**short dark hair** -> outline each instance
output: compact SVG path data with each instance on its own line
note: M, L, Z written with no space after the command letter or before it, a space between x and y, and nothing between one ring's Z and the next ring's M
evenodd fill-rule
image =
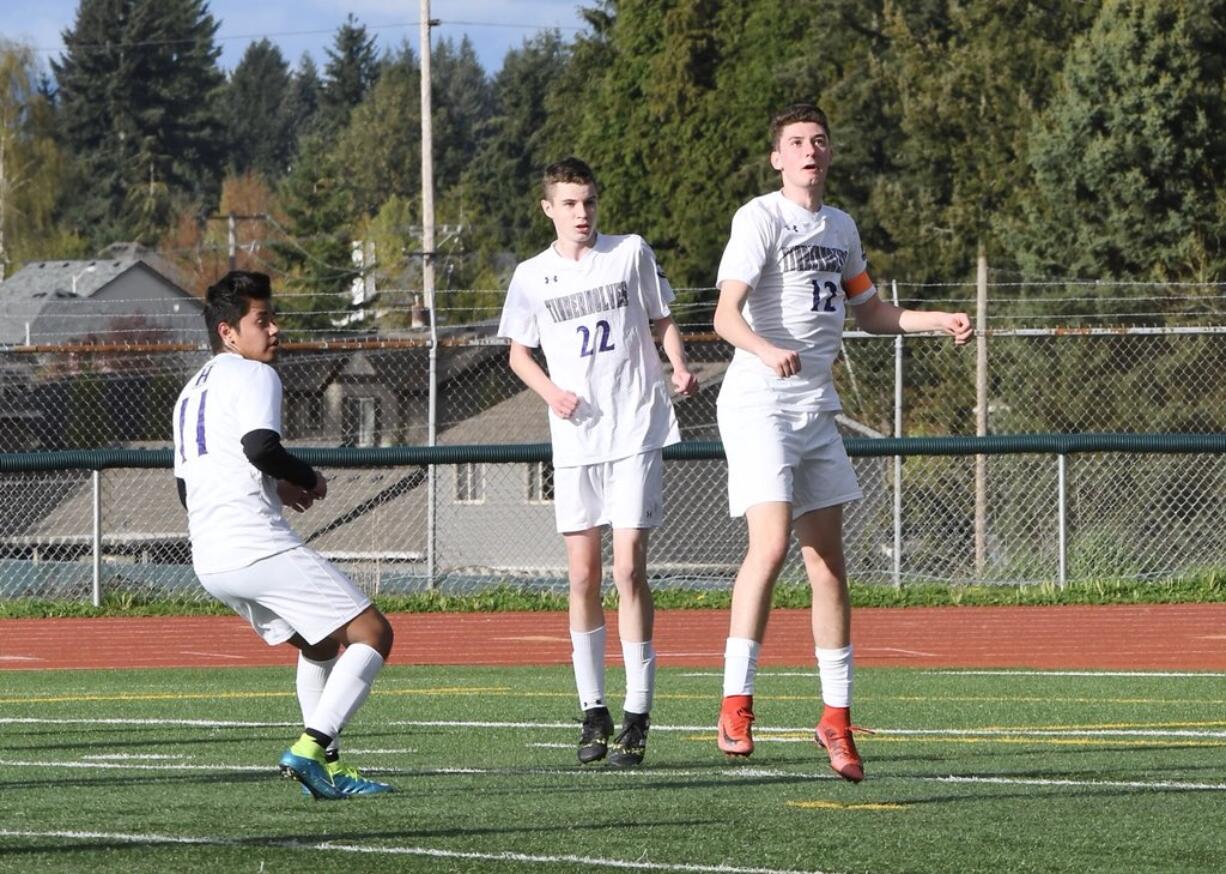
M771 146L772 150L778 150L783 129L789 125L802 122L818 123L829 138L830 129L826 114L822 110L812 103L795 103L784 108L775 114L771 120L769 132Z
M588 164L576 157L570 156L551 164L545 168L541 180L544 199L551 199L554 186L560 183L589 184L596 188L598 187L594 173Z
M269 300L271 296L271 286L268 274L249 271L230 271L207 290L204 317L211 347L215 354L224 350L217 328L223 322L235 327L248 312L251 300Z

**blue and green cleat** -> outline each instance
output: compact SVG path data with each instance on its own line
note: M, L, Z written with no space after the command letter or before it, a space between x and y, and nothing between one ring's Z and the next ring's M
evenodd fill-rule
M356 768L338 762L328 762L326 767L334 786L339 789L348 797L391 793L396 791L393 786L361 776Z
M309 794L317 800L343 800L350 797L336 785L328 771L324 752L312 738L305 734L281 756L279 768L283 776L298 781Z

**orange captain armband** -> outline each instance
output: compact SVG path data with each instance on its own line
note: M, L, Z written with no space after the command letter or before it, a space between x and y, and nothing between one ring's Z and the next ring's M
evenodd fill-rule
M862 303L871 296L870 292L875 291L873 283L867 271L864 271L843 283L848 302L854 305Z

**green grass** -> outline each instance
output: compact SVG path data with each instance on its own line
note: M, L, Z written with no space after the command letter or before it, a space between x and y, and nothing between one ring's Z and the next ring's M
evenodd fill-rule
M953 585L941 583L913 583L898 589L888 586L851 584L852 605L859 607L896 606L1015 606L1020 605L1205 603L1226 601L1226 570L1211 569L1185 578L1152 581L1104 580L1071 583L1063 589L1051 583L1028 585ZM0 618L31 618L184 615L229 615L231 611L221 603L202 596L200 600L163 600L151 595L139 597L124 593L107 595L98 609L86 601L58 601L16 598L0 600ZM472 594L448 594L433 592L375 598L383 612L461 612L566 611L567 603L565 591L527 589L501 584ZM713 589L657 588L653 595L659 609L727 608L730 604L730 587ZM804 583L782 582L775 589L774 606L806 608L810 603L809 587ZM610 586L605 597L605 607L616 607L616 593Z
M831 872L1220 871L1226 852L1226 703L1220 676L1056 676L1021 672L990 674L864 669L857 674L857 721L880 731L860 739L869 778L857 787L834 779L808 735L816 715L815 679L792 671L763 671L757 687L759 749L749 762L727 762L715 749L712 725L721 682L715 672L661 669L647 764L634 772L576 765L573 748L578 732L571 679L567 668L452 668L390 666L344 739L352 762L401 787L397 795L338 803L311 802L275 774L275 760L298 731L291 669L4 672L0 704L0 869L28 872L268 871L597 872L635 861L666 871L695 866ZM620 672L610 672L610 689L620 689ZM554 860L582 856L604 864Z

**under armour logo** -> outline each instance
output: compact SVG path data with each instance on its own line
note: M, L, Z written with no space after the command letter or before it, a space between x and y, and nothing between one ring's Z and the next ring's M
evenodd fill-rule
M549 276L545 276L544 279L545 284L550 284L551 282L555 284L559 281L557 276L555 275L551 277Z
M791 230L795 233L799 233L801 231L800 230L799 226L794 224L789 226Z

